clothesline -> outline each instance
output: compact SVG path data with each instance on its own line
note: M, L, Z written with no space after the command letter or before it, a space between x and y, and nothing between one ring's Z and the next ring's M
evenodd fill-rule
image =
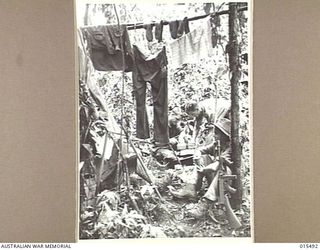
M210 15L211 16L218 16L226 14L230 13L229 12L229 10L225 10L223 11L219 11L219 12L202 15L189 18L186 19L189 21L193 21L197 20L202 19ZM133 23L123 24L126 25L128 30L131 30L144 28L145 25L149 25L154 26L156 25L156 22L153 22L148 24L142 23ZM245 11L249 9L246 7L242 7L237 11ZM89 25L85 26L80 27L82 28L85 28L97 26L98 25ZM163 25L167 25L171 22L167 21L163 21L162 23ZM110 25L112 25L111 23Z

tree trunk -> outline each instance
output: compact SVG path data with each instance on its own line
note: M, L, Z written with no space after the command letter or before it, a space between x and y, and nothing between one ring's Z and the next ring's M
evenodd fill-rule
M242 151L239 138L239 86L240 72L239 51L239 47L237 38L238 36L237 3L229 3L229 42L227 50L229 55L229 63L231 75L231 143L232 155L233 167L232 172L238 177L234 183L234 187L238 190L232 197L232 208L239 209L242 202L242 185L240 167L241 169L241 153Z

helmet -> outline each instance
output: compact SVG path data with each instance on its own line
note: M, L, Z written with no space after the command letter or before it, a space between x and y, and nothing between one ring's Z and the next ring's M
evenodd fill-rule
M229 119L225 118L223 118L219 119L215 124L214 122L215 127L219 129L221 131L226 135L229 137L230 137L231 133L231 121Z

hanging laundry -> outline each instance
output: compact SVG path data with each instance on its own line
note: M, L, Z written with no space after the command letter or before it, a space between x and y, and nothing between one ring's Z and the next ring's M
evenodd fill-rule
M82 29L84 36L87 40L91 59L94 67L96 70L105 71L118 71L123 70L123 62L121 48L121 42L120 37L122 34L123 45L125 56L125 71L131 71L133 63L133 56L128 34L127 28L124 24L120 26L120 31L117 25L109 25L107 26L101 26L89 27Z
M158 41L159 42L163 41L162 40L163 26L163 21L160 21L160 23L157 23L155 26L155 37Z
M175 21L173 21L169 22L169 26L170 32L172 38L175 39L177 38L178 32L179 21L177 20Z
M179 20L178 22L177 37L177 38L181 37L184 33L184 24L182 20Z
M189 22L186 16L182 21L178 21L179 23L177 34L177 36L178 38L182 36L185 33L186 34L190 32L189 27Z
M201 59L208 57L213 55L213 50L211 34L211 30L210 17L209 17L204 20L202 25L198 26L198 27L187 34L177 39L169 44L169 51L171 55L171 59L169 65L174 68L186 63L195 63Z
M217 28L216 27L212 29L212 38L211 36L212 44L213 48L216 47L219 39L219 35L217 31Z
M136 96L137 114L136 124L137 136L139 138L145 139L150 137L148 119L146 109L146 83L148 82L151 84L153 101L154 115L154 138L155 142L165 146L169 143L168 122L168 97L167 74L167 60L165 47L157 54L147 57L140 51L138 47L134 45L133 48L135 63L133 71L133 77L134 91Z
M173 39L180 38L184 33L186 34L190 32L189 26L189 22L186 16L183 20L178 20L170 22L169 25L171 36Z
M144 27L146 30L146 38L148 42L152 42L153 40L153 25L149 24L148 25L144 25Z
M184 29L185 33L186 34L190 32L189 23L189 21L187 17L186 16L183 20L184 25Z
M179 23L177 35L178 38L182 36L184 33L187 34L190 32L189 26L189 22L187 17L185 17L182 21L178 21Z

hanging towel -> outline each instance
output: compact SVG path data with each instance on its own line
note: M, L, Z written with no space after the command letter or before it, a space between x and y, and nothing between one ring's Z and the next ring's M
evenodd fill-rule
M186 63L197 63L201 59L212 56L213 54L213 49L211 36L211 32L210 17L209 17L204 20L203 24L199 26L187 34L177 39L169 44L169 50L171 55L171 59L169 65L174 68L178 67Z

